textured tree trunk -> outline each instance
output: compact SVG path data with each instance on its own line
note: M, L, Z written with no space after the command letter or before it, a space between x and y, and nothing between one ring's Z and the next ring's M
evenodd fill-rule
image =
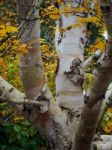
M82 86L84 77L83 76L83 71L81 71L79 66L83 60L84 49L86 38L85 40L84 30L86 29L86 25L82 25L81 27L77 27L73 28L69 26L74 25L77 23L77 15L71 12L66 15L67 12L64 12L61 16L58 24L59 28L63 30L65 29L67 30L63 32L59 32L59 30L57 30L56 35L56 40L55 38L56 46L57 51L58 49L59 59L59 64L57 73L56 78L56 88L57 100L59 105L62 109L67 111L67 112L72 114L72 118L70 115L70 124L74 119L75 125L76 128L76 123L80 114L80 111L83 104L83 97ZM62 7L66 7L66 11L77 7L80 4L75 1L65 1L65 3L64 4L60 6L60 10L64 8ZM79 14L80 17L84 16L83 14Z
M107 2L109 1L100 0L100 3L101 9L103 13L104 21L107 27L108 37L107 45L106 47L106 51L102 56L97 63L97 64L93 73L93 80L91 85L86 94L84 99L84 103L85 103L82 111L78 128L75 136L74 147L73 149L76 150L90 150L91 148L91 143L92 143L95 132L99 118L100 113L101 111L102 99L104 99L105 93L109 84L112 82L112 49L111 45L112 41L112 28L111 24L112 20L112 3ZM100 146L99 150L101 148Z
M48 88L45 91L43 90L44 86L47 87L47 84L45 80L42 62L40 47L39 39L40 37L40 29L39 20L35 20L35 18L38 18L38 12L34 10L31 10L34 8L30 7L30 10L28 6L28 5L32 6L33 5L35 4L33 0L26 0L25 3L21 0L20 2L19 0L19 7L18 12L20 19L20 24L21 22L21 17L23 21L31 11L33 11L30 16L28 19L29 19L29 21L25 20L25 28L22 34L19 38L20 38L20 44L25 44L27 49L27 53L23 55L20 56L20 71L21 77L25 91L26 98L44 103L45 106L43 107L32 106L30 101L30 105L29 106L26 102L23 106L24 108L22 112L26 118L30 120L37 126L40 131L42 135L47 137L49 145L49 149L54 150L63 150L67 149L68 150L72 145L71 138L68 138L70 134L68 129L67 128L67 117L56 103L54 102L53 101L52 97ZM30 21L31 19L33 20L34 18L34 21Z
M24 1L25 0L20 0L19 3L18 10L18 14L20 22L20 24L23 23L23 19L25 24L19 32L20 49L24 45L25 45L27 50L26 54L20 56L20 64L19 62L20 70L20 74L23 84L25 88L25 93L28 98L35 98L40 92L42 88L45 83L43 67L41 55L40 44L39 39L40 41L40 25L38 19L35 20L35 18L39 18L38 12L37 12L33 6L35 1L34 0L30 0ZM28 20L28 21L26 20L27 18ZM38 5L37 3L36 5ZM31 7L28 7L29 6Z

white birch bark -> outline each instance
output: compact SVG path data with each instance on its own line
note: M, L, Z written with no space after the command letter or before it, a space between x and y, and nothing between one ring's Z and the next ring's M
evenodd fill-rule
M72 63L74 60L79 59L82 61L83 61L83 57L85 41L85 36L83 32L86 28L85 24L81 27L71 28L72 29L68 30L61 35L61 33L59 34L55 33L57 34L55 35L59 37L54 41L58 43L55 44L59 54L59 67L56 78L56 88L57 100L59 104L59 106L64 107L66 107L72 109L75 107L79 106L78 109L83 105L83 100L82 89L81 85L76 85L71 81L70 80L65 73L65 72L69 72L71 71ZM62 26L59 28L64 28L64 29L77 22L77 16L71 13L69 13L66 17L66 12L65 14L63 13L61 17ZM77 3L74 1L71 2L71 7L75 7L77 6ZM70 7L68 4L70 2L65 2L65 5L69 7ZM80 43L83 42L80 40L83 40L84 43ZM62 5L61 7L63 7ZM61 8L60 9L61 11ZM58 30L57 31L58 33Z
M101 135L101 139L100 140L93 143L93 150L111 150L112 148L112 136L110 135Z

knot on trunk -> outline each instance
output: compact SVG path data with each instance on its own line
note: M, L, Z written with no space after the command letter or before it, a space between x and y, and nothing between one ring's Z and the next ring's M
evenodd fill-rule
M69 71L65 71L64 73L67 77L68 78L69 78L72 83L77 86L77 85L82 86L84 80L83 71L81 69L80 64L83 62L79 59L74 59L71 64L70 69Z
M31 103L28 104L24 103L24 111L23 109L24 113L25 114L27 115L25 116L29 116L31 121L33 120L34 121L37 117L38 112L39 114L43 114L47 112L49 108L51 99L51 94L50 96L49 90L47 86L48 85L45 85L40 93L36 96L35 97L32 101L39 103L39 105L37 105L33 106L29 104Z

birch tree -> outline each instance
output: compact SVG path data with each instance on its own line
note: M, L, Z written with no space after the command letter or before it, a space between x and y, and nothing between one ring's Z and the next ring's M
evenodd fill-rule
M24 24L24 28L21 29L18 34L20 47L25 46L27 49L27 54L20 54L19 60L20 76L24 87L25 93L22 93L17 89L6 81L0 76L0 101L7 101L16 107L19 112L27 119L31 121L39 130L42 136L46 136L49 145L48 149L53 150L83 150L81 149L88 150L95 149L112 150L112 140L111 136L104 136L102 135L100 139L94 141L95 133L101 111L102 103L107 89L112 80L112 53L111 55L112 29L111 23L112 21L112 2L108 1L100 0L99 4L101 9L108 34L108 38L106 47L105 51L101 56L101 53L98 53L99 59L93 73L93 80L89 88L83 97L83 92L82 87L84 80L84 72L89 63L94 60L94 57L84 61L84 48L86 41L86 35L84 31L87 29L87 24L82 24L81 26L77 26L77 28L72 28L70 24L74 24L78 22L78 17L83 18L89 17L84 13L73 13L68 11L71 6L73 9L82 7L85 1L64 1L64 5L60 2L59 9L63 10L64 6L68 9L67 14L63 11L59 21L58 26L64 29L67 28L68 30L62 34L58 29L56 32L55 45L58 50L59 58L59 65L56 77L56 88L57 100L55 101L49 89L46 78L44 72L41 54L40 43L39 41L40 37L40 27L39 14L35 6L39 5L38 1L34 0L18 0L18 14L19 24L22 25ZM94 7L94 4L91 3L91 6ZM104 142L107 140L109 142Z

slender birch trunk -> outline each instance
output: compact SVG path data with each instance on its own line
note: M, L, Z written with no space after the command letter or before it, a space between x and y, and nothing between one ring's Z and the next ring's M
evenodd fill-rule
M104 97L108 86L112 81L112 40L112 28L111 24L112 20L112 2L108 3L108 1L100 0L100 4L104 19L104 21L107 27L108 37L108 39L105 53L102 56L97 63L97 64L93 73L93 81L89 89L86 94L84 99L84 103L85 103L82 111L78 128L75 136L74 145L74 150L90 150L91 148L91 143L92 143L95 132L99 118L100 112L101 110L102 100Z
M40 91L41 91L43 86L45 83L45 81L43 67L41 55L40 44L40 25L38 20L39 16L37 10L32 6L36 3L35 2L34 0L30 0L24 1L25 0L21 0L19 1L18 12L18 18L20 21L20 23L25 22L25 24L21 30L19 32L20 49L23 46L21 45L25 45L27 50L26 54L20 56L20 64L19 62L20 70L20 75L25 89L25 93L28 98L35 98ZM37 3L36 5L38 5ZM28 7L29 6L31 7Z
M43 107L32 106L30 102L30 105L29 105L25 103L23 112L24 116L30 120L37 126L40 131L42 135L47 137L49 146L49 149L54 150L58 150L58 149L62 150L69 149L71 146L71 139L70 137L70 141L67 136L68 134L68 129L65 133L67 127L66 122L66 116L57 105L53 100L49 90L47 86L47 84L45 80L42 61L39 41L40 39L40 26L38 17L38 13L33 6L33 5L37 5L34 0L28 0L24 1L20 0L19 3L18 15L19 15L20 22L21 24L21 20L25 20L25 28L24 31L20 31L20 33L23 32L20 37L20 44L25 44L27 49L27 53L23 55L20 56L20 64L19 62L20 68L20 73L23 84L25 91L26 98L44 103L45 106Z

